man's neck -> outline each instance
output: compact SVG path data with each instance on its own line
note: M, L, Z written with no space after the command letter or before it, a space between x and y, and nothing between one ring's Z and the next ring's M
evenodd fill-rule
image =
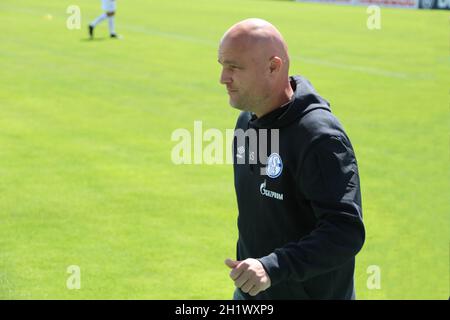
M289 85L283 90L282 90L280 95L276 97L275 98L274 100L267 104L267 106L268 107L259 109L256 113L255 111L254 113L258 119L259 118L277 109L282 107L288 103L293 99L294 93L294 92L292 88L289 83Z

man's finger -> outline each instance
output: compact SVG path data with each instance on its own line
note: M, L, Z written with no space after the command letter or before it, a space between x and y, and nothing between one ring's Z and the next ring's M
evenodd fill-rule
M255 296L260 292L258 286L253 286L248 293L252 296Z
M250 274L247 272L242 272L242 273L234 282L236 287L241 288L245 282L246 283L250 278Z
M229 258L228 258L224 261L227 266L231 268L235 268L240 262L241 261L235 261Z
M235 267L234 269L233 267L233 271L232 269L230 273L230 278L233 280L235 280L241 276L241 274L246 270L243 268Z
M250 292L253 287L254 289L254 282L252 278L251 278L243 284L240 289L244 292L246 293Z

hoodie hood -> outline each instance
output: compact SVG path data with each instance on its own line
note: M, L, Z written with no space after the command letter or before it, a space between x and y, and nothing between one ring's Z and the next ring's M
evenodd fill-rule
M291 76L290 79L291 86L295 92L292 100L286 104L259 118L257 118L253 113L248 126L255 128L265 128L269 129L274 128L281 128L286 126L300 118L311 111L317 109L323 109L331 112L329 103L317 93L311 83L305 78L301 76Z

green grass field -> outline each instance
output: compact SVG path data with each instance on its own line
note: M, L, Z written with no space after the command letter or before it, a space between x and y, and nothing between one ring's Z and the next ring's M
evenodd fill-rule
M2 0L0 4L0 222L0 299L231 299L233 288L224 259L235 256L237 212L231 165L175 165L171 162L172 132L179 127L192 131L194 120L203 121L203 128L233 129L238 112L229 107L226 92L218 83L220 68L217 62L217 45L224 31L235 22L248 17L262 17L276 25L288 41L292 62L291 73L307 76L322 95L331 102L333 110L343 124L355 148L360 167L367 238L364 248L357 257L356 282L358 299L449 299L449 188L448 115L450 74L449 51L449 13L445 11L381 9L381 30L368 30L366 8L295 3L286 1L192 0L118 1L117 30L124 38L118 41L108 39L107 21L96 29L97 41L87 41L87 24L101 12L100 1L20 0ZM68 30L66 7L74 4L81 7L82 25L80 30ZM66 286L69 265L78 265L81 270L81 290L69 290ZM381 271L381 288L369 290L366 284L369 265L378 265Z

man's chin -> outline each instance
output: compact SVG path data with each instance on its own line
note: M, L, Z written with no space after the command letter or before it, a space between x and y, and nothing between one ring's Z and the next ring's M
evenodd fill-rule
M235 101L231 98L230 98L229 102L230 106L234 108L242 111L246 111L244 107L240 104Z

